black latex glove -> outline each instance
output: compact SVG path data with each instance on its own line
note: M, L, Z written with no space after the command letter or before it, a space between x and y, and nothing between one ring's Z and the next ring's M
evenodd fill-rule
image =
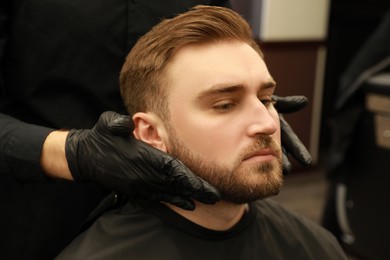
M294 132L291 127L284 118L282 114L285 113L292 113L302 109L306 106L308 101L306 97L302 96L293 96L281 97L274 95L272 100L276 101L275 103L275 107L279 113L281 130L281 136L283 155L283 171L286 175L291 169L291 164L288 158L288 155L291 154L297 161L306 166L310 165L312 160L311 156L306 148Z
M76 181L91 181L131 197L154 200L165 201L188 210L192 210L196 207L190 197L206 204L213 204L220 199L219 192L212 186L192 173L183 163L167 154L143 142L137 140L132 136L133 124L132 119L128 116L118 114L114 112L104 112L92 130L71 130L66 141L66 156L71 173Z

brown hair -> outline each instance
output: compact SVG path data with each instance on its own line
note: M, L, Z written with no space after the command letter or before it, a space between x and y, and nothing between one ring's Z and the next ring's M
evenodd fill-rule
M154 112L163 120L169 119L169 114L167 100L169 80L165 73L167 66L174 56L176 52L185 46L196 44L204 44L222 41L238 41L247 43L262 56L261 50L253 39L252 30L246 21L239 15L233 11L227 8L212 6L203 6L199 5L187 12L179 15L174 18L164 20L154 27L137 42L127 57L120 74L120 88L122 97L130 115L134 115L137 112Z

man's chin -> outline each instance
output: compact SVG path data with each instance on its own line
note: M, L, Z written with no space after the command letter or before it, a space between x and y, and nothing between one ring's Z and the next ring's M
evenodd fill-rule
M246 166L236 173L239 177L229 183L231 185L215 185L217 189L221 192L221 198L232 203L240 204L244 204L274 196L276 196L280 191L283 184L283 176L280 168L277 164L271 163L265 164L263 163L255 168L249 169Z
M244 191L244 190L238 194L233 194L230 192L226 194L227 193L222 193L221 200L240 205L250 203L255 201L265 199L274 196L278 195L280 191L281 185L276 185L278 186L269 187L265 187L260 189L254 192L250 192L249 190Z

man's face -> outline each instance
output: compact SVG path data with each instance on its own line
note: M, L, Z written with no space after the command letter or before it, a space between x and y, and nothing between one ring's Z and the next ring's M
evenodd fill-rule
M166 124L168 140L165 140L168 152L181 160L194 172L220 190L223 200L241 204L277 194L282 184L280 137L280 129L278 115L271 101L271 97L275 87L275 83L270 75L264 62L257 52L247 44L238 42L226 42L195 46L187 46L178 52L167 70L170 84L168 103L171 116L170 121Z

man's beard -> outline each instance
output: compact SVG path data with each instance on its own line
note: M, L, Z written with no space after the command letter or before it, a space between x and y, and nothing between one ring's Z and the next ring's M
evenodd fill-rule
M194 153L188 149L184 142L178 139L174 129L170 126L168 129L170 141L169 153L173 156L179 159L198 176L210 183L220 191L223 200L238 204L243 204L278 194L283 183L283 179L281 157L281 150L271 137L264 135L259 136L257 140L251 145L245 148L232 166L225 166L219 165L215 162L204 160L201 156ZM263 149L270 149L275 154L276 160L261 162L246 164L242 164L243 160L248 154Z

